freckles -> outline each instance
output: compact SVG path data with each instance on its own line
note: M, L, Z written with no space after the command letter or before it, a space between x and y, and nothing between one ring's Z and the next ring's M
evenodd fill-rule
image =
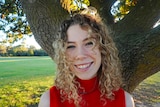
M71 56L67 56L67 60L70 62L74 60L73 59Z
M68 62L73 62L74 58L74 57L72 53L68 54L67 53L66 58Z
M72 58L73 58L75 51L66 51L66 53L65 53L67 57Z
M69 61L70 61L71 58L69 54L67 52L65 53L66 57L66 60Z
M92 51L92 55L97 55L97 52L96 51Z
M100 53L100 50L96 49L94 49L90 51L90 54L94 55L98 55L96 54Z

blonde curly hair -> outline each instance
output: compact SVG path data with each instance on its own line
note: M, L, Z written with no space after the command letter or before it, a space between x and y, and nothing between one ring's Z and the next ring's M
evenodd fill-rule
M55 50L55 57L54 59L57 64L57 72L55 81L55 85L60 91L62 101L68 100L69 102L73 102L74 104L78 106L80 101L81 101L81 97L79 96L78 91L77 91L80 86L80 85L76 80L76 76L71 71L69 67L70 63L67 61L67 57L65 53L66 51L67 35L67 31L69 27L73 25L78 24L83 28L84 27L88 29L86 30L91 30L91 36L95 35L94 36L95 40L96 38L96 43L99 47L99 49L101 53L101 66L97 74L97 76L99 80L99 89L101 93L101 99L103 102L107 98L113 100L114 96L113 91L117 90L121 87L122 83L121 72L121 64L118 55L118 51L113 41L107 28L103 23L97 12L94 12L94 8L90 8L92 9L85 10L79 13L74 15L69 19L65 20L61 25L59 33L57 36L57 40L53 43L53 46Z

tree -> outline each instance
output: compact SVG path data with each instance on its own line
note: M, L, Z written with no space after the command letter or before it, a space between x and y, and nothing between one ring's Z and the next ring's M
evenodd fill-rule
M12 53L9 53L15 56L27 56L28 54L28 48L27 48L23 45L20 45L13 47L10 52Z
M34 56L48 56L48 54L42 49L38 49L34 50Z
M128 5L127 9L129 9L129 11L122 12L128 15L120 15L124 16L122 20L115 23L114 18L110 11L112 6L116 0L90 0L90 5L95 7L98 11L106 24L114 31L114 35L112 37L116 43L117 46L120 52L120 57L122 61L123 68L123 75L126 85L125 89L129 92L133 91L139 83L156 72L160 71L160 26L153 27L155 23L159 20L160 16L160 0L131 0L137 3L134 7ZM67 17L69 17L69 13L64 9L63 9L61 5L60 0L21 0L22 6L26 15L26 16L36 40L40 45L48 54L52 59L54 55L54 51L52 47L52 43L56 38L56 34L58 30L60 23ZM66 0L61 0L63 7L68 8L69 6L64 4L68 3L72 5L73 3ZM130 1L130 0L121 0L123 4L126 3ZM69 12L71 12L69 8ZM13 0L11 1L17 1Z
M28 53L27 51L28 54L26 55L30 56L34 56L34 50L32 49L28 49Z
M27 35L31 36L32 34L30 30L30 27L28 23L25 19L25 15L22 8L21 9L21 5L19 1L20 0L0 0L0 17L1 15L0 22L0 30L3 30L6 34L7 36L7 40L3 41L5 43L7 42L12 43L19 40L23 38L23 35L27 34Z
M1 45L0 43L0 56L4 56L7 52L7 47L5 45Z

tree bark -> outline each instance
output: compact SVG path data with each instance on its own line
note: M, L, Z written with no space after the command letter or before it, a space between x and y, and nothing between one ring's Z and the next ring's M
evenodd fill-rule
M156 28L153 28L154 25L158 20L160 16L160 1L156 0L139 0L137 5L132 9L128 15L126 15L124 19L115 24L111 25L114 32L115 32L114 39L120 52L120 57L122 61L123 69L123 74L124 80L126 83L126 87L124 88L130 92L134 90L138 84L146 78L159 71L160 71L160 56L158 55L160 52L160 43L158 42L160 39L160 26Z
M125 18L117 23L114 23L113 17L110 13L111 5L117 0L90 0L92 6L96 7L98 11L104 20L107 25L111 27L114 32L113 38L118 48L120 53L120 57L122 61L123 69L123 77L126 84L125 88L128 92L132 92L140 82L141 82L146 78L159 71L160 71L160 26L153 28L152 27L155 23L160 17L160 0L139 0L136 6L131 10L129 14L125 16ZM61 6L59 0L21 0L22 5L25 12L32 31L36 40L44 50L48 53L52 59L54 55L54 51L52 47L52 44L56 38L57 31L62 20L63 20L70 15Z
M62 20L69 16L67 12L67 11L62 8L60 3L59 0L21 0L21 2L23 6L24 11L26 14L27 19L30 25L32 31L35 38L35 39L43 49L47 52L49 56L53 59L54 53L54 51L52 47L52 44L56 37L57 31Z

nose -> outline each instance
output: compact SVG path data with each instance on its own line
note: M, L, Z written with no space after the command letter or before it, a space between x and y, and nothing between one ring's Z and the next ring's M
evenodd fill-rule
M86 49L82 46L80 47L78 47L75 54L76 55L75 58L77 60L82 60L86 58L87 56L86 57L87 53Z

